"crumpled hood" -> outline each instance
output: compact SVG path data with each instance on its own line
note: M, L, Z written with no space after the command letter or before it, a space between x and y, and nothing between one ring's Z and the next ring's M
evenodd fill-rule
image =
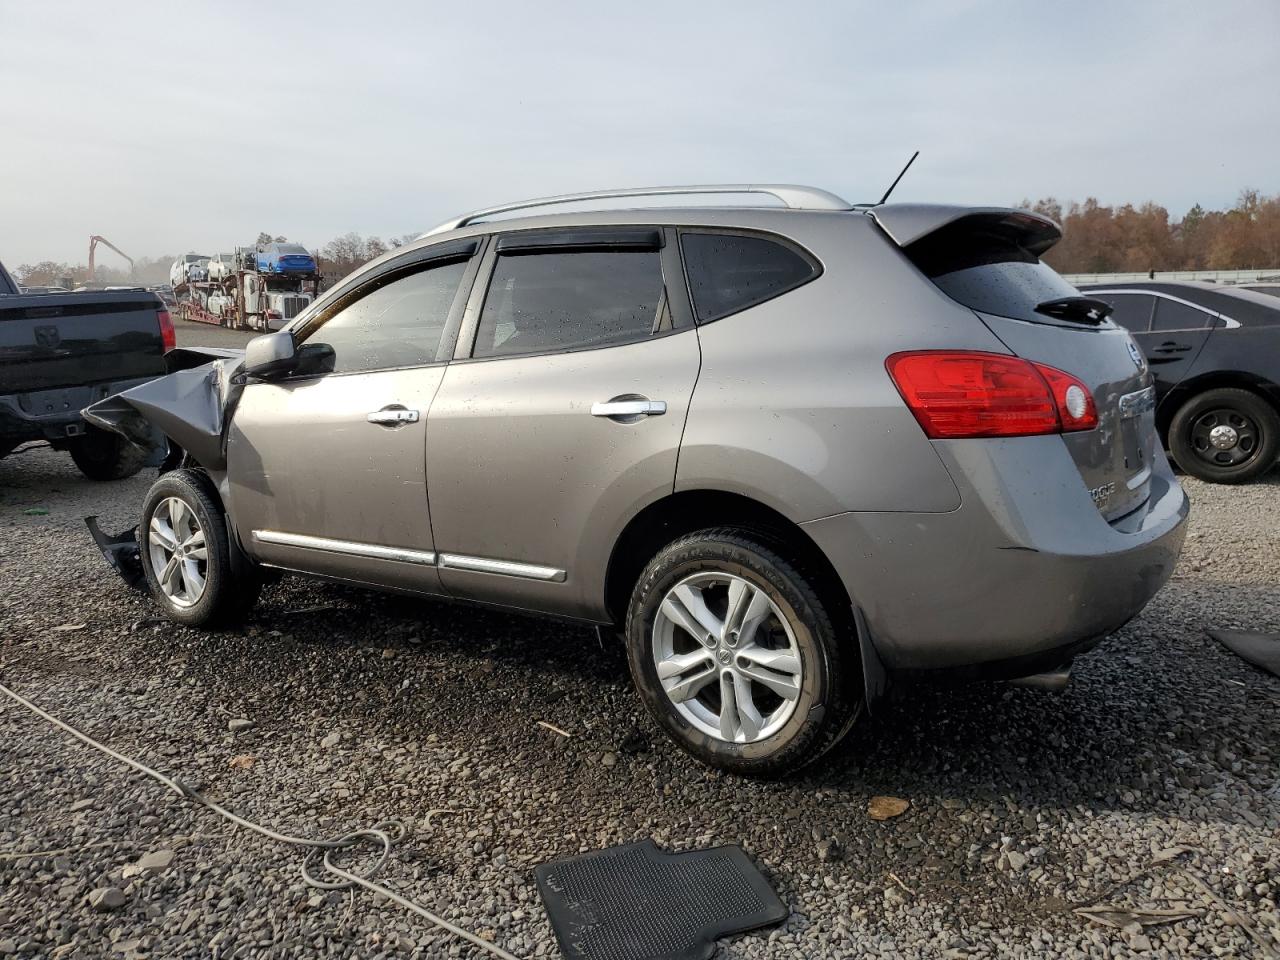
M166 364L172 373L94 403L82 411L84 418L95 426L118 434L144 449L151 448L156 427L207 470L225 470L225 428L243 387L235 379L243 364L244 351L224 348L176 348L165 355Z

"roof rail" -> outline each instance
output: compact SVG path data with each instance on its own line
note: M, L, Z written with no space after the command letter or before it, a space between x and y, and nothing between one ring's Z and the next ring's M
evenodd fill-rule
M476 221L507 212L569 203L607 199L658 196L729 194L760 194L773 196L792 209L845 211L853 209L853 205L833 193L815 187L785 184L715 184L633 188L597 191L533 199L504 204L475 211L445 222L421 236L427 236L463 227Z

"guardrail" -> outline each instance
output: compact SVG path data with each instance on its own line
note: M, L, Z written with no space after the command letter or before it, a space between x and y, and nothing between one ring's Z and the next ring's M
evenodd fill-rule
M1280 265L1274 268L1259 270L1221 270L1155 271L1120 273L1085 273L1063 274L1064 279L1074 285L1110 282L1125 283L1145 281L1175 281L1200 280L1227 284L1263 281L1280 281Z

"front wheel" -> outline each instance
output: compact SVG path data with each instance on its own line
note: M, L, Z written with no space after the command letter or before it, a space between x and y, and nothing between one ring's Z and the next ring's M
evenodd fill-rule
M656 720L684 750L713 767L758 777L786 774L816 759L837 743L861 712L861 683L855 650L833 623L833 611L817 590L816 578L766 540L732 527L700 531L674 541L656 555L645 568L633 592L628 611L627 642L631 672L644 703Z
M232 570L231 552L224 512L206 476L195 470L179 470L163 475L150 489L145 500L139 535L144 570L152 596L170 619L190 626L225 625L243 618L256 602L262 584L258 578L236 577Z
M1216 388L1192 397L1174 414L1169 431L1170 450L1178 465L1188 474L1210 482L1236 484L1253 480L1272 468L1280 455L1280 415L1270 403L1252 392L1236 388Z

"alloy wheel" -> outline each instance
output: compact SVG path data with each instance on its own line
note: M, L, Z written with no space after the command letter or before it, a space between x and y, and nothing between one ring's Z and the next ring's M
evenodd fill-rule
M724 572L700 572L682 579L667 592L654 618L652 649L658 680L678 714L703 733L727 742L746 744L763 740L778 732L792 716L802 688L803 664L794 633L780 609L761 588L742 577Z
M186 608L198 603L205 590L208 564L208 556L205 532L191 507L177 497L168 497L159 503L152 515L148 532L148 554L155 578L166 598L176 606Z

